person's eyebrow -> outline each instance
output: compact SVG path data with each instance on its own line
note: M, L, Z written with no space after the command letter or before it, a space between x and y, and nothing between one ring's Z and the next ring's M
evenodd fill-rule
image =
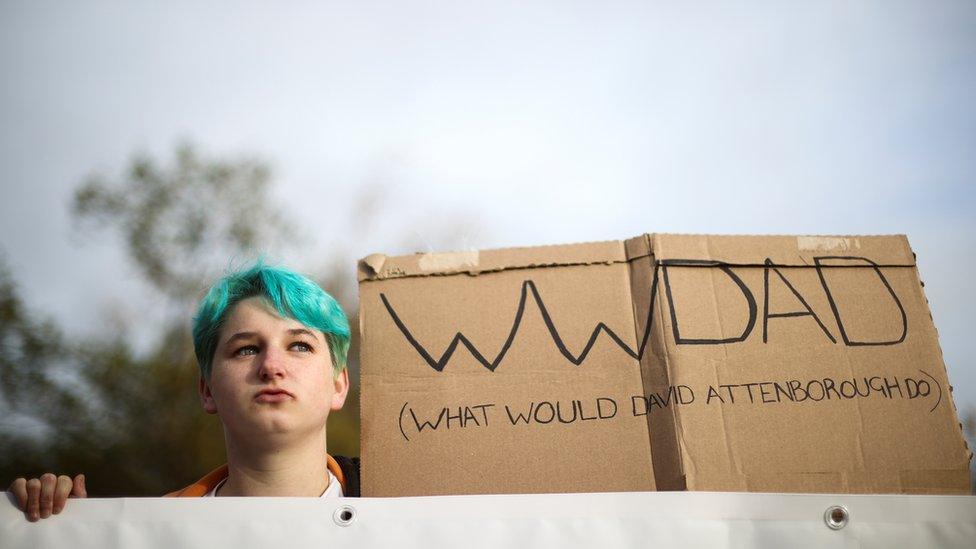
M307 329L301 328L295 328L290 330L289 328L288 333L292 335L307 335L311 337L316 340L319 339L314 332Z
M241 340L248 340L256 338L257 334L253 332L240 332L235 334L230 337L225 341L224 346L229 345L236 341Z

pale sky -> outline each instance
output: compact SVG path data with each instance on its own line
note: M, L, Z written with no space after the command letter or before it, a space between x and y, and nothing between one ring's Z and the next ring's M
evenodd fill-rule
M976 4L969 2L760 2L731 6L725 3L581 2L254 2L5 2L0 3L0 171L0 246L31 309L52 318L75 338L93 335L107 310L150 311L158 305L111 237L83 241L73 235L67 208L72 190L93 171L116 176L136 150L168 158L176 142L189 138L209 155L257 154L273 164L277 196L296 220L314 233L299 263L322 264L337 246L356 255L397 251L404 240L484 248L624 238L646 232L824 234L907 234L915 251L960 407L976 405L976 355L970 337L976 293L971 282L976 258ZM349 233L343 208L365 184L386 180L384 216L366 238Z

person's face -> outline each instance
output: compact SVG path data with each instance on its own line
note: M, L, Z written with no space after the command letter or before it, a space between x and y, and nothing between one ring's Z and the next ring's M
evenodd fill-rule
M225 428L239 441L251 439L265 443L273 443L324 431L329 412L342 408L348 389L348 375L345 370L335 378L328 346L323 333L305 326L293 319L279 317L262 298L252 297L241 301L230 311L221 330L213 360L209 384L201 378L199 387L204 409L209 413L218 414Z

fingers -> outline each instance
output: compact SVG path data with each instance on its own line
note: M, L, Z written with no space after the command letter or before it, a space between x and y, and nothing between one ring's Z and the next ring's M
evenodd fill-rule
M57 483L57 477L51 473L46 473L39 478L41 482L39 507L40 513L40 518L47 518L51 516L53 510L54 494Z
M87 492L85 484L85 474L79 474L75 476L73 482L73 486L71 492L70 497L79 498L87 498Z
M80 474L72 478L66 475L56 476L50 473L46 473L39 478L26 479L18 478L9 486L9 491L13 493L19 507L25 514L29 521L34 522L42 518L47 518L62 511L69 497L82 498L87 497L84 474Z
M73 488L73 482L71 478L65 475L61 475L57 477L53 495L53 505L52 510L53 514L59 514L64 507L67 499Z
M40 517L40 512L39 507L41 487L41 480L36 478L28 479L26 485L27 497L27 505L25 510L28 520L32 522L37 521Z
M28 481L24 478L16 478L10 486L8 490L13 493L17 501L19 509L26 512L27 503L28 499L26 486Z

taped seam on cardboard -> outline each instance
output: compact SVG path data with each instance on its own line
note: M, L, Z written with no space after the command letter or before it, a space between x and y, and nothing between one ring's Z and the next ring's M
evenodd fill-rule
M479 264L479 254L478 250L471 250L471 251L436 253L428 253L421 255L418 259L418 264L419 268L425 271L431 271L435 272L460 270L469 267L473 269L477 269Z
M798 248L802 251L822 251L826 252L847 251L860 249L859 239L855 237L806 236L796 236Z
M360 261L358 276L359 282L388 279L466 274L473 276L516 269L528 269L626 263L628 258L622 241L602 241L528 248L491 249L474 252L449 252L441 254L418 254L390 257L384 255L381 264L373 254Z
M406 272L395 270L372 274L360 272L358 282L364 282L404 278L416 278L461 275L478 276L478 275L515 270L526 270L559 267L569 267L606 264L607 265L625 263L630 262L626 259L616 260L593 261L583 262L564 262L542 263L479 269L473 267L447 271L415 272Z
M815 258L841 258L845 257L866 258L879 267L892 266L915 266L915 257L904 235L848 237L818 237L763 236L747 237L720 235L694 235L652 234L653 254L659 260L685 260L692 264L697 261L718 263L730 266L762 266L768 261L777 266L815 267ZM856 241L856 245L843 249L826 245L819 247L810 245L811 239L832 239L845 238Z

